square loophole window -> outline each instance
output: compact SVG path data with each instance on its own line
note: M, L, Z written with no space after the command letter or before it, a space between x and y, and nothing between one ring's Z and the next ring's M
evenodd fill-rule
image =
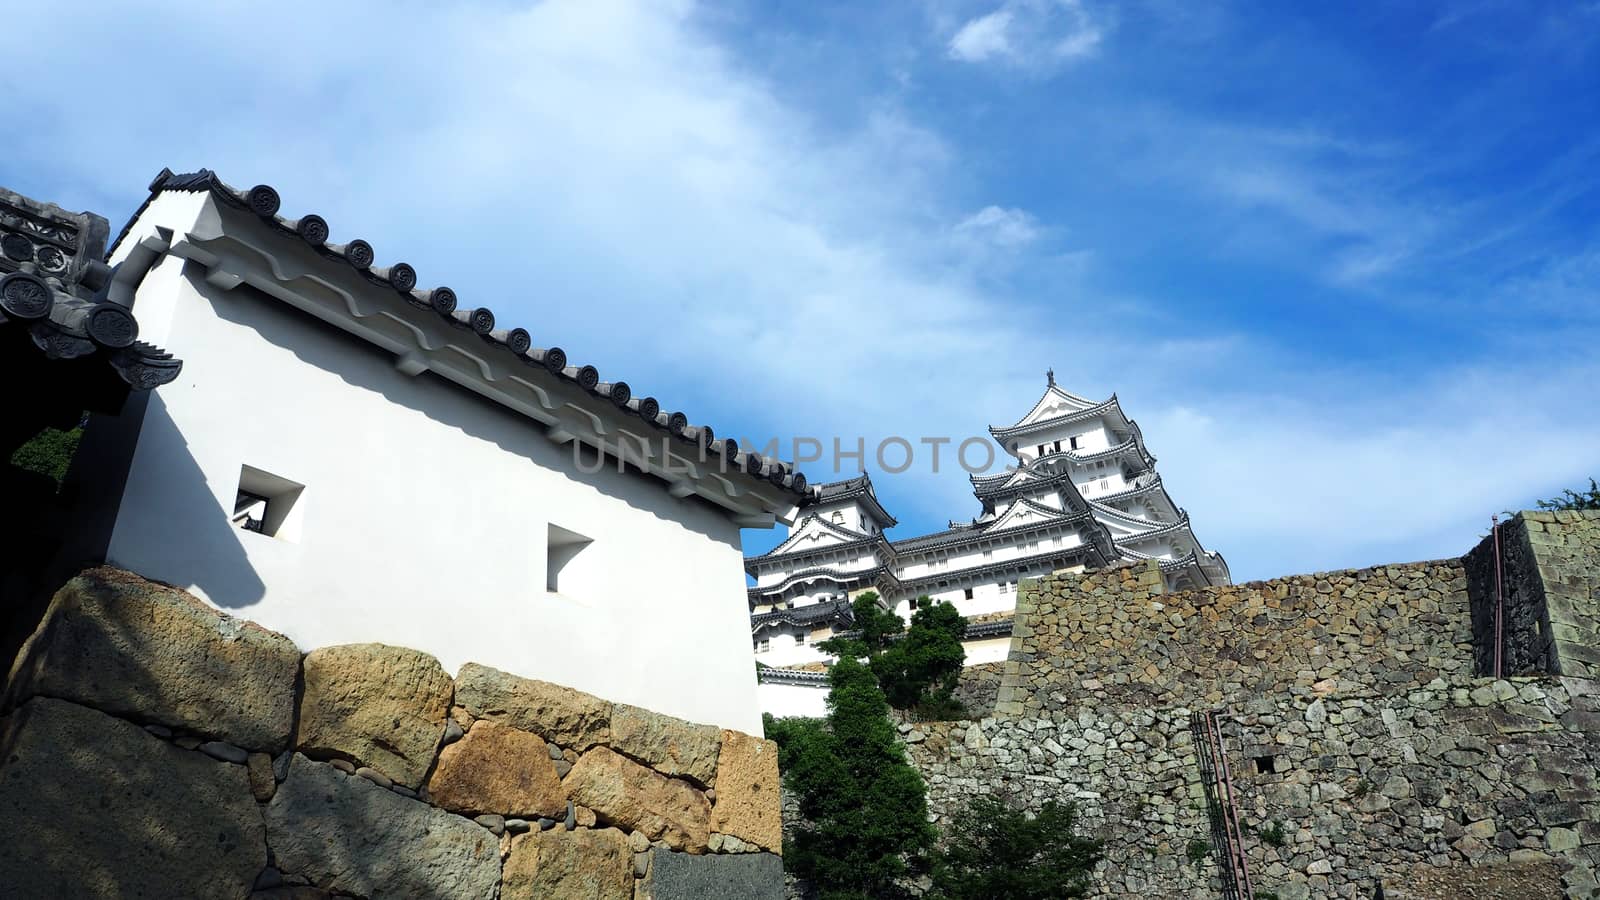
M1256 769L1258 774L1276 774L1277 770L1277 761L1275 757L1269 755L1267 756L1259 756L1254 759Z
M241 469L231 520L236 528L291 542L298 542L303 511L302 498L305 485L245 464Z

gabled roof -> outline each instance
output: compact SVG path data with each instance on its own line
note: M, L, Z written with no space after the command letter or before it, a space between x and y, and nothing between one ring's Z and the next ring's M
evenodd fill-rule
M897 520L886 511L878 501L869 474L865 472L856 477L813 486L808 498L800 503L803 507L838 504L848 501L854 501L867 509L884 528L892 527L898 524Z
M1013 505L1006 514L980 526L952 529L892 543L892 547L900 554L911 554L932 549L961 546L1003 536L1014 536L1059 525L1092 523L1095 519L1086 511L1067 513L1024 499ZM1018 515L1012 511L1020 508L1042 514L1035 520L1020 524L1010 524Z
M1126 417L1122 412L1117 398L1115 394L1100 403L1078 408L1067 407L1051 414L1036 418L1027 418L1015 425L1006 427L990 427L989 431L994 438L1003 443L1033 433L1041 432L1060 426L1102 417L1112 417L1126 422Z
M502 327L488 306L465 307L451 287L420 288L417 270L403 261L380 266L370 243L359 239L333 243L329 223L314 213L290 219L279 215L279 193L267 184L239 191L207 169L180 175L164 168L149 185L149 195L113 243L113 253L130 238L136 242L131 254L149 246L205 265L209 282L228 289L244 282L400 355L397 367L413 375L432 368L447 379L498 401L546 425L549 436L558 443L577 439L620 453L639 468L668 482L674 496L698 495L740 513L741 525L769 524L772 514L787 515L799 497L810 496L806 477L784 461L741 450L732 438L717 440L710 425L692 425L686 413L667 411L654 397L639 397L624 380L602 378L595 366L574 364L558 346L535 347L529 330ZM205 194L217 202L190 234L176 235L156 224L134 230L156 199L167 193ZM658 457L621 446L617 422L635 421L685 447ZM252 219L277 236L275 244L244 237L241 228ZM459 352L447 361L438 351L445 345ZM767 511L760 516L747 511L754 505ZM608 447L605 435L618 443Z
M1067 391L1055 383L1053 370L1047 374L1047 387L1040 399L1012 428L1018 428L1043 419L1054 417L1064 411L1069 412L1086 409L1096 405L1094 401Z
M798 521L784 541L765 553L746 558L746 570L752 574L762 567L762 563L794 560L834 551L862 548L875 545L880 546L886 556L893 556L887 539L881 534L867 535L844 528L814 514L806 514ZM828 543L819 543L816 538L824 534L840 539Z
M139 325L128 304L132 290L104 260L108 224L104 218L87 212L71 213L54 204L41 203L0 187L0 341L24 351L30 347L51 361L83 360L73 367L81 382L113 379L93 391L110 395L105 402L119 406L127 390L149 390L177 379L183 363L159 348L138 340ZM104 377L83 367L87 365L104 365Z
M975 495L987 505L997 501L1028 496L1052 489L1071 488L1065 491L1068 505L1081 509L1087 507L1072 479L1072 472L1066 471L1051 474L1038 471L1035 465L1018 468L1014 477L1006 483L982 486L975 491Z

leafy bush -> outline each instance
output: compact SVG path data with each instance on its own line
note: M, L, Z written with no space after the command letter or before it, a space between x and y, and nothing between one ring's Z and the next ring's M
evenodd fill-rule
M780 766L786 768L786 781L798 799L801 815L792 844L785 849L785 863L794 874L811 882L823 900L880 900L905 896L898 880L921 869L936 834L927 821L923 780L907 762L888 714L888 705L872 671L847 654L829 670L828 714L825 720L774 720L770 732L780 745Z
M1190 864L1198 868L1212 855L1212 844L1207 840L1196 838L1189 841L1186 848L1186 857Z
M988 900L1001 897L1010 900L1040 900L1086 896L1094 867L1103 857L1103 844L1075 833L1076 814L1073 805L1048 801L1036 816L1029 816L994 795L976 799L956 818L946 836L945 846L934 856L932 897L936 900Z
M1275 848L1282 848L1287 842L1286 830L1281 822L1275 820L1259 832L1264 843Z
M53 478L59 486L65 476L69 465L75 453L82 435L82 427L65 431L47 428L17 449L10 458L10 463L20 468Z
M1600 510L1600 485L1594 478L1590 478L1588 491L1567 489L1563 491L1562 495L1552 499L1536 501L1538 508L1542 510Z

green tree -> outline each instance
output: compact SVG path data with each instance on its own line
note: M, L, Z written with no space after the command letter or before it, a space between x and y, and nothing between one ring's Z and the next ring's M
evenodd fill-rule
M784 720L774 721L780 745L780 765L786 766L786 782L797 797L801 815L791 845L785 849L786 864L798 876L812 882L822 900L882 900L906 896L898 880L924 868L924 857L936 834L927 822L923 780L906 760L876 677L854 657L845 655L829 671L828 714L821 727Z
M934 900L989 900L996 897L1011 900L1040 900L1086 896L1092 871L1104 855L1101 842L1075 834L1076 814L1072 804L1047 801L1036 816L1029 816L995 795L975 798L963 814L954 817L944 847L933 856Z
M877 593L868 591L853 600L854 631L825 641L818 647L838 657L865 660L892 707L901 710L920 708L945 714L939 718L957 718L962 710L952 696L966 658L962 643L966 621L952 605L921 597L908 631L900 617L881 606Z
M897 709L925 708L946 711L959 706L952 697L966 659L962 641L966 625L964 617L951 604L934 602L923 596L904 639L894 643L872 658L869 664L876 675L890 705Z
M881 652L904 632L904 623L898 616L883 607L878 594L873 591L865 591L856 597L851 604L854 626L852 631L829 639L818 645L822 651L841 658L846 657L857 659L868 658Z
M1600 510L1600 484L1590 477L1588 490L1565 489L1559 497L1537 501L1538 508L1542 510Z

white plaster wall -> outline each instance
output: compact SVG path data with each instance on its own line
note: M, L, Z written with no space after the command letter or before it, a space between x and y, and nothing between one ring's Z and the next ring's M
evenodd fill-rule
M807 631L778 631L770 628L761 630L756 636L756 659L760 662L776 667L792 666L831 659L817 648ZM761 640L766 640L768 649L764 651L759 650ZM799 642L802 636L806 637L804 643Z
M963 645L966 653L965 665L970 666L993 662L1000 662L1006 660L1011 641L1010 636L1004 636L967 641Z
M470 660L695 721L761 733L738 529L722 512L696 499L672 499L658 480L609 469L587 476L572 465L572 445L552 444L534 422L431 375L405 376L383 352L245 287L226 293L184 275L181 260L166 258L141 286L137 314L186 362L180 379L155 393L138 444L108 556L114 563L188 589L227 611L285 633L304 649L333 644L376 641L431 651L451 673ZM228 521L243 464L304 484L297 543L234 529ZM548 522L594 539L564 573L560 595L544 589Z
M825 681L814 686L779 683L759 683L758 689L761 711L779 718L788 717L803 717L820 718L826 715L826 699L830 689Z

